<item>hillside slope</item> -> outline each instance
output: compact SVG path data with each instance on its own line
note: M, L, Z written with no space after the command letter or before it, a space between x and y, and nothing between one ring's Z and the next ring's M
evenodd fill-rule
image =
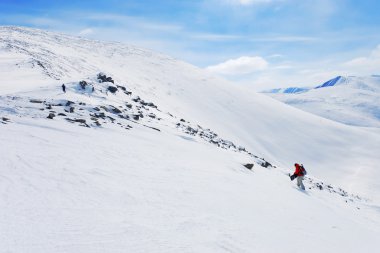
M163 55L121 44L92 41L38 30L13 27L0 27L0 34L0 124L0 158L4 165L0 167L0 242L4 251L19 252L246 252L342 251L346 252L375 251L380 245L376 239L380 231L378 170L379 132L340 124L298 110L267 97L238 87L190 65ZM295 161L304 162L309 172L306 192L299 191L287 175ZM294 243L294 235L301 232L307 244ZM60 89L63 82L67 87L66 94ZM253 164L251 171L242 165Z
M62 82L77 81L92 76L101 71L110 74L117 83L121 83L137 94L143 94L146 99L160 106L161 110L173 113L184 119L212 129L225 138L247 148L253 153L277 165L292 167L295 161L300 161L307 165L316 176L346 187L351 190L375 196L372 189L380 189L377 177L380 173L377 167L380 161L379 132L350 127L317 117L270 99L263 95L242 89L190 65L163 55L123 44L92 41L38 30L10 27L4 27L0 29L1 59L6 59L0 64L13 71L2 75L2 93L47 85L56 87L58 91ZM9 64L8 59L12 59L13 63ZM17 58L12 57L16 54Z

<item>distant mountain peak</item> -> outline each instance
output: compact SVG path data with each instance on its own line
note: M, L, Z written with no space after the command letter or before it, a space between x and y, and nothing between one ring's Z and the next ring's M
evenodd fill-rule
M316 87L315 88L315 89L327 87L333 86L340 82L341 81L347 79L341 76L338 76L334 78L329 80L321 85L320 85Z

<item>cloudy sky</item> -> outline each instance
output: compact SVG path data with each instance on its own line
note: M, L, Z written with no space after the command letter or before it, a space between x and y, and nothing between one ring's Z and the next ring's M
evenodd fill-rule
M0 0L0 25L19 25L39 28L107 41L120 41L156 50L186 61L221 75L242 85L248 85L258 90L276 87L316 85L338 75L363 75L380 74L380 1L376 0L189 0L84 0L80 1L60 0Z

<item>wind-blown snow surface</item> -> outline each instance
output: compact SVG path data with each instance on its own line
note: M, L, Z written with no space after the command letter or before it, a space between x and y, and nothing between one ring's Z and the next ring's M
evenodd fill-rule
M366 77L345 77L339 76L324 83L314 88L291 88L270 90L263 92L274 98L285 103L308 112L339 122L350 125L370 127L380 127L380 76L375 75Z
M183 62L145 50L117 43L96 42L27 28L1 27L0 32L0 111L2 119L0 126L0 176L0 243L5 252L256 252L340 252L377 251L380 245L377 239L380 233L379 196L379 132L375 129L365 129L347 126L311 115L261 95L237 87ZM140 107L120 89L116 94L105 93L106 83L98 83L96 77L97 72L104 72L115 80L115 85L119 85L159 107ZM260 159L232 148L218 148L215 138L208 142L203 135L192 135L187 129L187 123L203 133L215 132L228 146L230 141L255 155L262 157L279 167L265 168L258 165ZM300 192L285 174L295 161L300 161L307 165L311 181L306 182L307 192ZM95 87L95 92L80 91L78 84L82 79ZM88 128L69 122L65 117L72 119L85 118ZM71 106L57 105L72 100L75 104L75 112L65 112ZM243 167L243 163L255 163L252 172ZM46 118L52 110L66 115ZM63 81L69 89L65 95L59 89ZM124 117L137 114L146 116L138 120ZM318 178L323 180L322 190L315 188ZM123 117L118 117L115 108L122 110ZM348 192L333 190L341 187ZM152 112L157 118L148 118ZM130 110L124 104L133 105Z

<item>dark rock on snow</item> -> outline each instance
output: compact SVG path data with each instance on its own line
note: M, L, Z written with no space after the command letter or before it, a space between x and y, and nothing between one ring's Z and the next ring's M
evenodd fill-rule
M246 167L246 168L251 170L253 168L254 164L245 164L242 166Z
M33 103L43 103L43 101L42 100L34 99L30 99L30 102Z
M69 101L69 99L66 103L66 106L71 106L69 105L74 104L74 102L73 101Z
M108 88L108 92L109 91L112 93L116 93L116 91L118 91L117 87L112 86L108 86L107 90Z
M56 116L55 115L54 113L49 113L49 116L48 114L47 118L52 119Z
M100 83L105 82L109 82L114 83L114 81L111 77L107 77L107 76L101 73L99 73L97 77Z
M80 87L84 90L88 84L87 82L83 80L84 81L80 81L79 83Z

